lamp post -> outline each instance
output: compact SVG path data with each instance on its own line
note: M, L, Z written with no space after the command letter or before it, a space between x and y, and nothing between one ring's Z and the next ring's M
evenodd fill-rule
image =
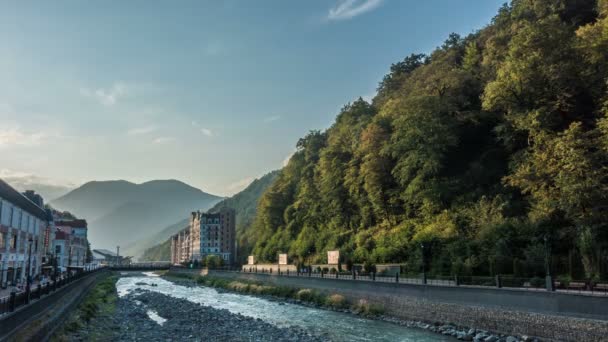
M30 237L28 241L29 245L28 260L27 270L26 279L26 303L29 303L30 299L31 276L30 274L31 272L31 255L32 249L33 239Z
M70 277L71 273L70 269L72 264L72 247L70 244L69 251L69 257L67 269L67 274L68 278Z
M422 282L423 284L427 284L427 280L425 266L425 244L423 243L420 244L421 249L422 265Z
M555 288L553 280L551 275L550 268L551 268L550 261L551 254L550 249L548 233L544 235L545 256L545 260L546 280L546 289L549 291L555 291Z

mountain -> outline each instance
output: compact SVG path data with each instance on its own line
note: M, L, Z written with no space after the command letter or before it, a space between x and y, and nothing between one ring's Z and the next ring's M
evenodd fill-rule
M176 180L157 180L136 184L122 180L116 181L95 181L87 183L50 203L55 208L69 211L79 217L87 219L89 223L89 239L94 247L101 248L114 249L116 245L125 246L133 244L150 235L158 232L168 225L187 215L194 210L208 209L222 199Z
M273 171L260 178L253 181L250 185L240 192L219 202L207 212L218 212L223 207L229 207L235 209L236 213L236 230L239 249L238 255L247 250L248 242L250 238L246 233L255 216L257 205L260 197L269 187L274 181L278 175L278 171ZM189 225L189 220L186 218L164 229L160 232L140 243L141 246L153 246L146 249L141 260L153 261L170 260L170 245L167 239L172 235ZM165 241L157 245L147 243Z
M1 178L3 179L18 191L23 192L27 190L33 190L42 196L45 202L49 202L66 194L74 188L62 185L47 184L45 180L38 177L31 176L17 177L6 176Z
M312 131L297 142L297 151L259 201L256 217L248 233L253 239L253 252L260 261L276 262L277 252L287 252L294 262L325 263L327 250L339 249L344 262L369 263L402 263L404 273L418 273L425 262L427 271L439 275L481 275L510 274L520 277L544 276L546 255L553 273L577 279L606 279L608 275L608 195L608 35L608 0L515 0L501 8L489 25L465 37L452 33L443 44L428 55L413 54L391 65L371 103L360 99L345 106L327 131Z

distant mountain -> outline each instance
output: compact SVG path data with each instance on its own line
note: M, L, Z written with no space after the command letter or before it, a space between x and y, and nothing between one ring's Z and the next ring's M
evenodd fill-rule
M32 181L24 178L18 178L4 177L3 179L13 187L19 191L22 192L26 190L34 190L43 197L45 203L62 196L66 194L73 189L67 186L59 185L46 184L41 182Z
M159 232L165 227L188 215L192 210L204 210L212 206L223 198L209 194L182 182L175 180L158 180L137 184L122 180L116 181L95 181L87 183L63 196L51 202L52 207L62 210L66 210L89 222L89 239L93 247L100 248L114 249L117 244L123 247L136 244L142 239Z
M239 255L248 244L245 237L245 233L255 216L257 205L260 197L273 182L278 174L278 171L273 171L254 181L245 189L231 197L218 202L214 207L208 210L208 212L217 212L223 207L229 207L236 210L236 227L239 250ZM166 228L147 241L153 241L157 243L160 241L165 241L156 245L152 244L147 246L153 246L145 250L141 260L154 261L169 260L170 256L170 244L167 239L180 230L188 226L189 222L188 217Z

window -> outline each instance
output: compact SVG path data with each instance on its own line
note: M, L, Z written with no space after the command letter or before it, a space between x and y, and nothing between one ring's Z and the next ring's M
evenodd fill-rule
M5 247L4 242L5 241L4 234L2 233L0 233L0 248L4 248Z
M55 248L55 254L61 254L61 245L56 245Z
M12 235L11 248L16 249L17 247L17 235Z

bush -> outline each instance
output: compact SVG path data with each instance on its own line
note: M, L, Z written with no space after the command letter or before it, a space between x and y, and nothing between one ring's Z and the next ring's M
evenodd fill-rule
M331 268L330 271L331 274L336 274L337 273L337 269L335 268Z
M372 263L370 261L366 261L364 264L363 269L364 267L364 272L369 273L376 272L376 266Z
M530 283L532 287L543 287L545 283L545 280L542 278L538 277L534 277L530 279Z
M352 260L348 259L346 262L346 268L348 272L352 271L353 265L353 264Z
M326 305L329 306L333 308L343 308L347 306L347 302L344 296L343 296L339 294L332 294L326 298Z
M329 272L329 268L327 267L325 267L322 269L323 273L328 273Z
M572 279L570 275L559 275L557 278L558 281L562 287L567 288L568 288L570 283L571 283Z
M310 302L314 300L314 292L310 289L302 289L297 292L296 297L297 299Z
M365 299L360 299L358 303L354 306L354 309L360 314L364 315L375 316L383 314L385 310L384 309L381 305L377 304L370 303Z

